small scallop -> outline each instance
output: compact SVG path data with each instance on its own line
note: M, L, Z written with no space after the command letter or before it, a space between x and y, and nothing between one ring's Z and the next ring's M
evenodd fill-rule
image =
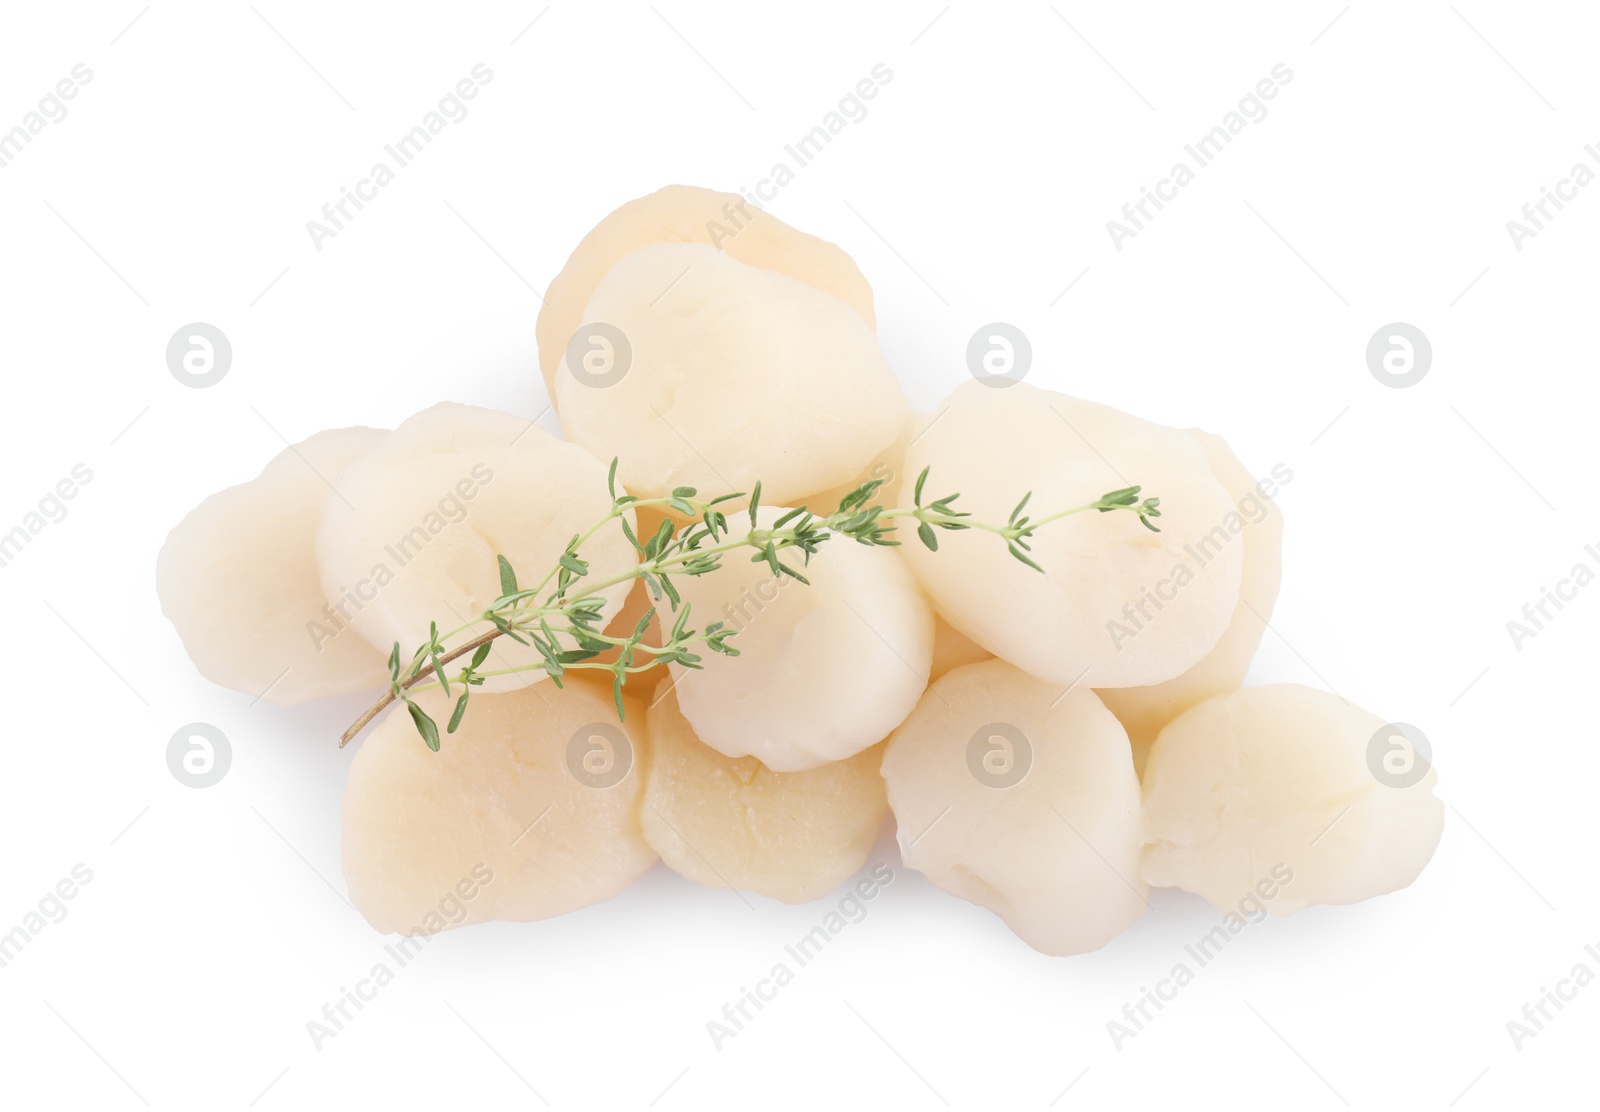
M329 488L354 463L390 435L384 430L356 427L321 432L276 455L255 479L211 495L171 531L157 558L157 590L163 613L172 622L197 670L211 682L285 705L384 686L388 679L383 655L355 633L347 633L335 608L342 600L324 593L313 543Z
M473 620L503 593L496 555L505 555L525 588L535 587L554 566L572 537L597 525L612 509L606 465L577 446L559 440L522 417L476 407L443 402L406 420L381 445L349 468L336 490L327 494L316 546L324 591L343 602L339 610L344 623L386 655L396 640L406 661L436 623L442 633ZM573 600L584 595L584 584L629 576L600 591L607 621L620 607L631 586L637 556L618 523L612 522L582 544L579 554L591 569L568 593ZM535 648L501 637L483 668L488 671L519 667L542 660ZM489 678L484 691L510 690L547 677L541 669ZM450 640L457 645L472 633Z
M904 861L944 890L995 912L1027 944L1048 955L1068 955L1099 949L1146 912L1146 887L1139 879L1139 790L1124 730L1091 690L1081 687L1067 694L999 659L958 667L932 685L909 718L891 735L882 768Z
M1235 509L1222 519L1230 535L1242 535L1243 553L1240 599L1222 636L1209 653L1182 675L1153 686L1100 689L1101 698L1129 731L1136 767L1142 772L1148 750L1162 727L1186 710L1208 698L1238 689L1243 683L1276 604L1282 577L1283 514L1272 497L1278 483L1293 475L1281 466L1259 480L1247 471L1222 437L1196 429L1188 431L1203 446L1210 468L1232 497Z
M682 484L708 494L750 490L758 480L771 501L780 504L851 480L900 434L909 407L871 328L844 302L784 274L740 262L705 245L666 243L644 248L619 261L599 283L585 310L584 322L615 331L604 343L606 375L591 381L566 372L556 379L556 394L566 435L602 458L620 457L619 478L629 492L641 497L663 497Z
M1243 546L1221 525L1234 503L1209 467L1201 444L1187 434L1103 406L1022 384L999 389L972 381L956 389L906 453L905 473L913 477L929 466L924 503L959 493L953 507L991 525L1004 526L1023 495L1032 493L1025 512L1035 520L1096 501L1103 495L1135 484L1160 501L1159 533L1146 528L1132 511L1082 512L1041 525L1032 539L1032 558L1043 574L1013 558L1002 539L982 530L938 531L938 552L927 551L906 528L902 553L944 619L993 654L1059 686L1124 687L1159 683L1184 673L1215 647L1228 625L1240 598Z
M1444 806L1432 793L1438 774L1393 725L1331 693L1290 684L1247 688L1201 702L1164 728L1149 753L1143 787L1145 841L1140 874L1150 885L1179 887L1200 894L1222 911L1235 911L1242 900L1259 897L1271 914L1284 915L1314 904L1349 904L1409 886L1430 860L1442 833ZM1268 899L1258 886L1270 884L1274 894Z
M689 627L699 629L718 620L739 631L728 643L741 653L733 657L705 652L702 669L671 665L679 706L701 740L729 757L753 756L775 771L794 772L850 757L883 739L914 707L927 684L933 649L933 614L895 548L866 546L837 536L825 543L806 566L792 549L779 558L808 578L809 585L787 577L774 577L767 564L752 562L744 551L731 552L719 570L700 577L679 576L673 581L691 609ZM743 511L728 515L729 534L740 537L750 530L750 515ZM787 510L763 505L756 518L767 529Z
M556 398L555 383L571 339L597 286L609 271L626 256L656 243L697 243L718 249L740 262L784 274L848 304L870 328L875 323L872 289L849 255L833 244L799 231L747 202L743 196L692 186L673 185L628 202L609 214L583 239L546 290L536 326L541 371L552 401Z
M798 772L773 772L754 757L729 758L701 742L679 710L675 695L667 694L646 714L651 759L641 817L646 840L668 866L685 877L708 886L741 889L793 904L824 897L862 866L887 813L884 784L879 772L883 746L874 746L846 759Z
M444 904L453 912L439 928L497 919L526 921L548 918L609 899L633 883L657 858L644 839L637 812L643 786L642 705L625 701L626 723L620 723L607 686L573 678L560 689L548 684L500 694L474 693L458 732L444 735L439 752L428 750L403 707L395 706L369 734L354 757L342 803L344 872L353 904L377 930L388 933L435 932L427 926ZM437 722L448 720L452 701L434 688L416 699Z

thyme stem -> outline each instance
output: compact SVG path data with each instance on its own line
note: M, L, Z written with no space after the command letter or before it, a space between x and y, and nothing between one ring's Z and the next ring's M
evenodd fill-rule
M957 494L923 504L927 468L917 478L910 507L887 508L872 501L883 480L869 480L844 497L835 511L820 517L804 507L784 511L770 526L759 526L760 483L749 496L750 528L741 536L730 534L721 505L746 498L741 492L701 501L692 487L678 487L669 497L642 499L616 492L614 459L608 481L614 503L593 527L572 537L559 560L532 589L519 589L511 564L498 556L503 594L481 614L441 635L436 627L402 667L398 641L389 657L390 688L341 735L342 748L394 702L403 700L429 748L439 748L438 725L408 694L413 690L462 688L447 730L454 733L466 710L472 689L491 677L543 669L559 685L568 670L610 671L619 718L623 716L622 685L624 678L673 662L692 669L703 666L697 648L732 656L739 651L728 643L737 631L715 621L699 631L687 628L689 613L671 580L674 575L702 576L718 569L726 553L753 549L752 562L767 562L774 575L809 582L801 572L783 562L779 553L798 550L804 566L826 540L842 536L872 546L896 546L894 520L914 520L918 538L930 551L938 551L937 530L977 529L1002 537L1014 557L1034 570L1043 571L1027 554L1033 534L1043 526L1081 512L1129 510L1154 532L1160 499L1141 498L1138 485L1110 492L1095 501L1032 519L1024 513L1032 494L1024 496L1003 525L980 521L953 507ZM651 608L628 637L603 633L604 590L642 578L656 601L666 598L677 617L662 645L651 645L642 640L658 610ZM583 546L611 522L617 522L641 559L626 571L588 582L589 564L579 555ZM504 635L537 648L541 661L482 672L492 642ZM664 506L691 520L684 526L665 519L650 537L642 540L626 520L630 509ZM486 622L494 626L447 650L444 643ZM453 677L446 666L471 652L472 661ZM616 659L605 663L592 658L616 648Z

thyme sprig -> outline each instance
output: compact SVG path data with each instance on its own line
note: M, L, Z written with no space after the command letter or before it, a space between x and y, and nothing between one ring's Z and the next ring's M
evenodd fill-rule
M1137 485L1106 493L1094 502L1064 510L1035 519L1024 514L1033 492L1026 493L1012 511L1005 526L999 526L967 520L972 515L954 510L950 506L959 495L948 496L923 506L922 496L929 469L924 468L913 487L913 509L886 511L883 516L912 516L919 522L917 531L920 540L931 552L939 550L936 529L955 530L976 528L996 534L1006 541L1010 554L1021 562L1041 573L1045 570L1026 554L1032 549L1029 541L1041 527L1071 515L1091 510L1103 513L1124 509L1134 512L1144 526L1153 532L1161 532L1151 519L1161 516L1160 499L1153 497L1140 499L1141 487Z
M438 724L412 697L413 692L437 687L448 697L459 691L444 732L454 734L467 712L472 691L491 677L542 669L559 688L570 672L588 670L609 672L619 720L625 716L622 692L626 677L672 663L700 669L706 652L740 655L730 641L737 631L720 621L690 628L691 607L683 602L674 577L711 575L734 552L748 551L750 562L767 564L773 575L810 584L802 570L826 541L838 536L871 546L897 546L896 525L900 519L915 520L918 540L931 551L938 552L938 531L983 530L1003 538L1013 558L1042 573L1043 569L1027 553L1039 528L1078 512L1131 510L1149 530L1160 532L1151 519L1160 517L1159 498L1141 498L1139 485L1109 492L1095 501L1037 518L1025 514L1032 492L1022 498L1003 525L982 522L955 507L959 493L923 502L928 467L917 478L910 507L888 508L875 501L884 479L869 480L843 496L834 512L821 517L804 507L785 510L770 526L760 526L761 486L703 501L694 487L678 486L666 497L642 499L617 490L615 458L607 475L612 504L606 515L587 531L573 535L553 567L531 588L520 587L515 569L503 554L497 557L501 593L481 614L445 633L432 623L428 639L405 660L397 641L389 655L389 690L346 730L339 744L346 745L392 702L403 701L423 742L436 752L442 744ZM659 644L645 643L648 628L661 607L654 605L625 637L604 633L605 589L641 578L657 605L664 599L675 619ZM591 565L581 554L585 543L616 521L639 558L629 570L589 583ZM494 641L502 636L536 649L538 662L484 671ZM686 521L666 517L649 537L641 538L627 520L631 511L651 507L670 510ZM742 533L731 533L724 506L747 499L751 527ZM470 654L469 662L452 675L449 665ZM613 660L595 659L616 649Z

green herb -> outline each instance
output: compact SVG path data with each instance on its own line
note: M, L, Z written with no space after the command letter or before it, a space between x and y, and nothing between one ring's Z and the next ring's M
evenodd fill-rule
M557 561L534 588L521 588L514 568L503 554L496 557L502 594L481 615L443 634L431 624L428 640L404 663L398 642L389 656L390 689L341 736L342 747L397 699L404 702L423 741L435 752L441 747L437 724L410 697L410 691L437 686L448 696L454 683L462 688L445 731L454 734L466 714L472 689L490 677L534 670L546 673L559 687L571 671L591 670L609 672L619 720L626 715L621 691L626 677L668 664L700 669L704 652L739 656L732 640L737 631L717 621L698 631L689 625L691 607L683 603L672 577L708 575L721 568L724 556L742 550L777 575L810 584L805 575L781 557L790 552L804 568L825 542L840 536L870 546L894 546L897 519L914 520L918 539L931 551L938 552L938 531L982 530L1002 538L1011 555L1034 570L1044 571L1027 553L1039 528L1076 513L1130 511L1150 530L1158 532L1159 498L1141 498L1139 485L1109 492L1096 501L1036 518L1025 515L1032 493L1023 496L1002 526L978 521L955 507L959 493L923 503L929 468L916 477L911 507L887 508L874 501L883 480L868 480L844 496L833 513L820 517L804 507L787 510L768 527L759 526L760 483L748 495L750 526L741 536L730 532L721 504L747 497L739 492L701 501L695 488L680 485L664 498L642 499L617 491L615 458L607 479L613 502L607 515L587 531L573 536ZM664 599L675 619L660 645L645 642L654 608L625 637L607 635L602 628L606 588L641 579L657 603ZM580 556L583 545L615 521L640 557L630 570L589 583L590 564ZM484 671L493 641L503 635L537 651L537 662ZM663 506L690 520L684 526L668 520L642 542L626 520L630 509ZM448 666L470 653L470 662L452 677ZM616 658L606 663L594 658L616 649Z

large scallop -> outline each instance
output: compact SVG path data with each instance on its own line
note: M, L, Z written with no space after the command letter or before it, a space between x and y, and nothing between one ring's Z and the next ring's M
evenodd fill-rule
M1444 807L1432 793L1438 777L1413 727L1389 722L1328 692L1290 684L1246 688L1199 703L1164 728L1149 753L1143 784L1145 840L1140 874L1151 885L1180 887L1203 896L1220 910L1239 914L1242 900L1282 916L1313 904L1347 904L1411 885L1430 859L1442 834Z
M439 752L429 751L402 707L395 706L369 734L354 757L342 803L344 871L353 903L375 928L386 933L432 933L429 916L445 918L440 928L495 919L532 920L548 918L609 899L634 882L657 858L644 839L637 812L643 784L642 707L630 701L626 724L619 723L607 686L576 678L560 689L548 684L500 694L474 693L458 732L445 735ZM449 717L451 701L435 688L418 694L417 701L438 722Z
M996 912L1027 945L1050 955L1069 955L1101 948L1146 911L1145 885L1139 880L1139 790L1124 730L1091 690L1082 687L1067 694L999 659L955 668L931 686L909 718L891 736L882 767L904 861L942 889Z
M902 551L939 612L952 626L1002 659L1060 686L1121 687L1159 683L1184 673L1216 646L1239 601L1244 548L1224 527L1234 503L1208 465L1202 445L1189 435L1106 407L1019 383L1002 389L970 381L953 392L922 434L908 445L905 470L910 476L930 467L923 503L959 493L953 507L990 526L1004 527L1024 494L1032 494L1025 512L1037 522L1062 511L1095 503L1102 495L1136 485L1161 501L1156 533L1129 510L1087 511L1043 524L1032 539L1031 557L1043 574L1012 557L1004 540L980 529L936 532L939 551L929 551L908 534Z
M849 305L870 328L875 320L871 287L848 254L835 245L797 230L749 203L741 195L692 186L672 185L628 202L612 212L585 236L546 290L536 326L541 371L552 400L556 398L555 384L571 340L598 285L613 266L630 254L657 243L696 243L718 249L739 262L785 274Z
M323 586L330 597L350 600L343 614L350 629L386 654L397 640L404 660L428 638L434 622L442 633L473 622L473 629L450 640L452 645L491 627L478 617L503 591L496 556L504 554L525 588L537 587L555 567L571 539L602 521L612 508L605 465L577 446L557 439L528 420L499 411L442 402L408 419L378 448L350 467L335 491L328 494L316 544ZM638 556L615 520L581 544L579 555L591 569L568 592L569 600L583 596L589 583L605 601L603 616L607 621L620 607L631 586ZM543 659L533 647L500 637L484 670L503 671L537 664ZM509 690L546 677L542 669L491 677L484 690Z
M670 868L688 878L708 886L741 889L794 904L823 897L862 866L887 813L883 781L878 772L883 749L877 745L846 759L798 772L773 772L754 757L729 758L701 741L680 712L675 695L668 692L646 715L651 759L641 816L645 838Z
M749 491L758 480L772 501L781 503L849 481L897 438L909 409L871 328L845 302L786 275L740 262L706 245L668 243L644 248L619 261L600 282L585 309L583 324L593 326L594 368L558 376L555 389L564 429L571 439L602 458L620 457L619 477L630 494L660 498L682 484L707 492Z
M324 594L313 543L330 485L339 483L347 469L390 435L384 430L356 427L323 431L279 453L254 480L212 494L171 531L157 558L157 590L162 610L175 627L198 671L212 682L282 705L380 687L387 681L383 655L355 633L348 633L339 612L351 606L340 594Z
M894 548L867 546L837 536L823 544L806 566L792 550L779 555L811 582L775 576L765 562L752 562L744 550L729 553L720 569L700 577L680 576L674 581L691 611L691 628L718 620L739 631L728 643L741 654L733 657L706 653L702 669L671 665L679 705L701 740L729 757L754 756L773 771L792 772L851 757L885 737L914 707L927 684L933 649L933 615L924 597ZM770 529L788 510L763 505L756 516L760 528ZM741 537L751 529L748 511L728 515L729 534Z
M1256 478L1242 464L1223 438L1197 429L1189 432L1203 445L1210 468L1232 497L1236 510L1222 522L1230 535L1241 537L1243 556L1240 599L1222 636L1207 655L1181 675L1153 686L1100 689L1101 698L1128 730L1137 766L1142 773L1148 749L1163 726L1191 707L1211 697L1238 689L1244 680L1272 615L1282 579L1283 516L1274 499L1278 484L1292 479L1292 472L1279 464L1271 474Z

